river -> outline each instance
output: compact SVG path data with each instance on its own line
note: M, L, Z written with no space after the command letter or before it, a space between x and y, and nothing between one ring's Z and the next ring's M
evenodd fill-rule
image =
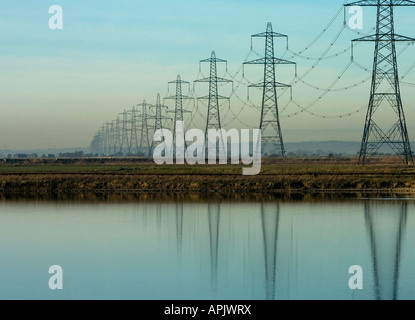
M415 299L415 254L410 245L415 242L415 199L380 199L306 200L228 201L224 200L196 201L60 201L38 201L32 200L0 201L0 299L130 299L171 300L192 299L259 300L290 299ZM63 288L52 290L49 285L51 277L57 275L48 269L55 265L62 268L58 278ZM348 271L351 266L359 266L359 272ZM361 289L352 286L360 281Z

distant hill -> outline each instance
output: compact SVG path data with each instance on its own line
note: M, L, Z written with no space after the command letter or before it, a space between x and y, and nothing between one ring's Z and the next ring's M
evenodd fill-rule
M285 143L285 148L288 156L326 156L330 154L337 155L357 155L360 149L360 142L356 141L342 141L331 140L327 141L314 141L291 143ZM47 149L12 150L4 149L0 151L0 157L5 159L8 155L23 154L31 155L36 153L39 158L43 155L52 154L58 156L59 154L80 152L81 151L85 154L90 154L91 152L90 148L80 147L81 148ZM269 154L275 153L269 145L264 147L265 154L271 155ZM388 154L394 154L388 147L385 147L380 150L381 153ZM415 143L412 141L413 150L415 151Z
M288 155L294 155L298 156L309 155L323 155L334 154L351 155L355 155L359 152L360 148L360 142L352 141L308 141L310 142L288 143L285 144L285 148Z
M73 153L83 151L81 152L87 153L89 152L89 148L66 148L62 149L50 148L48 149L24 149L14 150L6 149L0 150L0 157L2 158L6 158L10 155L31 155L36 154L38 158L39 157L43 155L57 155L67 153Z

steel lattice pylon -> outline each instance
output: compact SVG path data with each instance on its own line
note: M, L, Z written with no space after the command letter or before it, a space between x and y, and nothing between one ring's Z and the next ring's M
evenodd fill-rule
M220 62L227 63L227 61L222 59L216 58L215 51L212 51L211 58L199 61L202 62L206 62L210 63L210 77L194 81L197 82L209 82L209 95L198 99L208 99L208 109L206 121L205 135L206 139L206 150L207 148L207 144L208 130L211 129L219 130L222 129L221 122L220 113L220 109L219 100L223 99L225 100L229 100L229 97L225 97L218 94L218 83L233 83L233 81L227 79L221 78L217 76L217 63ZM219 150L219 145L217 145L215 150ZM219 143L224 144L223 138ZM218 155L218 152L215 153Z
M143 145L145 142L146 148L150 148L149 138L149 134L147 110L147 104L145 99L142 104L138 105L142 107L141 114L141 126L140 143L139 148L138 155L142 155L143 153Z
M399 156L404 158L407 164L413 163L413 158L409 140L401 97L395 43L397 41L415 41L415 39L395 34L394 27L394 18L393 14L394 6L415 6L415 1L395 0L365 0L346 4L345 6L377 6L377 15L376 34L353 40L354 41L375 41L375 46L372 81L369 104L366 117L359 158L359 163L364 165L374 156L375 156L381 147L386 144ZM374 119L374 114L384 102L388 103L396 114L396 121L385 131L378 125Z
M290 64L295 65L295 63L293 62L281 59L275 58L274 53L274 37L283 37L287 38L289 36L273 32L271 23L268 22L266 32L254 35L251 37L265 37L265 57L257 60L246 62L243 64L260 64L264 65L264 81L261 83L248 86L251 87L258 87L263 88L263 93L261 115L260 124L259 128L261 129L263 146L261 150L265 150L265 143L270 143L281 156L285 157L285 151L281 129L279 118L278 106L276 88L281 87L292 87L275 81L275 65L280 64Z
M131 113L131 128L130 145L129 149L133 154L137 154L139 153L139 149L137 131L137 120L139 112L137 110L135 106L133 106L133 108L128 112Z
M115 154L123 152L120 150L122 150L121 139L122 133L121 128L122 130L122 121L118 116L117 119L115 121L115 129L114 148L114 152Z
M106 130L105 125L106 124L102 125L99 131L99 151L98 153L103 155L104 153L105 155L105 148Z
M111 139L110 150L110 154L112 155L116 153L116 122L117 121L113 120L111 122Z
M109 155L110 151L110 123L107 121L105 124L105 132L104 153L105 155Z
M128 134L131 129L131 121L129 118L129 114L125 109L124 112L120 113L121 116L122 114L122 120L121 139L121 143L120 152L125 154L125 149L128 156L131 154L131 150L129 140L129 134Z
M153 116L146 117L149 119L153 119L155 120L154 131L155 133L157 130L161 130L163 129L163 125L162 120L165 119L170 119L162 115L162 108L166 108L167 110L167 107L161 104L160 94L158 92L157 97L156 104L155 106L156 114L153 118ZM149 155L151 155L157 143L157 141L152 140L151 146L150 148ZM149 106L151 108L154 106Z
M175 110L173 111L167 111L170 112L174 112L175 116L174 117L173 142L173 146L177 145L176 144L176 129L177 131L176 125L178 121L184 122L183 114L186 113L191 113L191 111L185 110L183 108L183 100L185 100L189 99L193 100L193 98L191 97L186 96L182 95L182 84L189 84L189 82L181 80L180 75L178 75L177 80L173 81L170 81L169 84L175 84L176 86L176 94L173 96L166 97L165 99L174 99L175 101ZM184 143L184 147L187 148L187 145L185 140ZM173 154L175 155L175 150L173 150Z

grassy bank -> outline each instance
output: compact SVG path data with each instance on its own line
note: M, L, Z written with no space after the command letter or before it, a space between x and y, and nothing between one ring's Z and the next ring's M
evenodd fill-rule
M287 159L264 159L260 175L254 176L242 176L242 165L167 165L159 166L142 159L108 159L40 160L4 161L0 166L0 193L33 193L70 192L74 193L97 192L127 192L146 193L151 192L196 193L234 192L239 193L270 193L293 192L309 193L328 192L354 192L415 193L415 167L405 165L392 159L380 159L372 165L366 166L357 165L356 159L291 158Z

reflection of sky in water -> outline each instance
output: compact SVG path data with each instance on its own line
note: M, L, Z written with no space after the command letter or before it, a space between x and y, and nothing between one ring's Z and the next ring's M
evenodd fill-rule
M414 202L382 201L350 201L346 202L219 203L185 203L84 204L42 203L2 203L0 213L0 252L2 259L0 267L0 299L14 298L147 299L356 299L393 298L395 293L399 299L414 299L413 253L407 244L414 243ZM48 287L48 267L55 264L62 265L64 274L64 291L51 291ZM362 266L364 271L364 290L353 291L348 288L349 267L356 264Z

